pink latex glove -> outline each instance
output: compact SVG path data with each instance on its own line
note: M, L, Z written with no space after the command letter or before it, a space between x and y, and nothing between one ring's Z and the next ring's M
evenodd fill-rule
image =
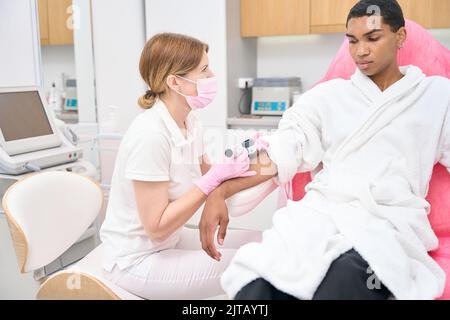
M239 156L230 158L224 157L222 163L213 164L208 172L204 175L196 182L194 183L201 191L207 195L220 185L223 182L230 179L241 177L248 177L253 176L257 173L254 171L248 171L250 165L250 161L247 150L245 148Z

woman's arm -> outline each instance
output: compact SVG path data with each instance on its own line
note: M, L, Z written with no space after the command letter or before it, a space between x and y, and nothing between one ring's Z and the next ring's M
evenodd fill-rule
M253 172L248 172L249 164L248 154L245 152L239 156L226 162L216 164L210 167L207 173L194 183L196 186L179 198L174 201L169 203L168 191L169 185L169 181L159 182L152 182L137 180L133 180L133 183L139 216L144 227L151 240L161 241L167 238L180 227L186 223L205 201L208 193L212 191L224 181L230 179L241 177L247 177L253 175Z
M199 158L200 162L200 166L202 175L204 175L208 172L211 167L209 159L207 155L208 154L203 154L203 156Z
M133 180L135 195L139 216L146 232L151 240L156 241L162 241L168 238L175 231L186 223L200 207L206 199L206 195L196 187L193 188L178 199L169 203L168 192L169 182L150 182Z

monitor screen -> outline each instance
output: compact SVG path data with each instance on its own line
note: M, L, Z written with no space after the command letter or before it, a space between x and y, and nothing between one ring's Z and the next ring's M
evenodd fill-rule
M51 135L53 132L42 103L38 91L27 91L23 92L16 92L0 93L0 127L6 142L40 136Z

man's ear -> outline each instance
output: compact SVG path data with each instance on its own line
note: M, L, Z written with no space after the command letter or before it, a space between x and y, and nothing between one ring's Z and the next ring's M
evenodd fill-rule
M179 88L179 83L177 77L173 75L169 75L166 80L166 85L171 89L176 91L180 91Z
M402 48L407 38L407 32L405 27L401 27L397 32L397 46L399 49Z

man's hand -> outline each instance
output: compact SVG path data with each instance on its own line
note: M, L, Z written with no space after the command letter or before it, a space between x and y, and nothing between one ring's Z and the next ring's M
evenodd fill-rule
M215 233L218 225L219 229L217 236L217 241L221 246L225 238L228 222L229 224L228 210L225 201L225 197L219 187L209 195L205 203L199 226L200 230L200 238L203 250L212 258L220 262L221 253L217 251L214 241Z

